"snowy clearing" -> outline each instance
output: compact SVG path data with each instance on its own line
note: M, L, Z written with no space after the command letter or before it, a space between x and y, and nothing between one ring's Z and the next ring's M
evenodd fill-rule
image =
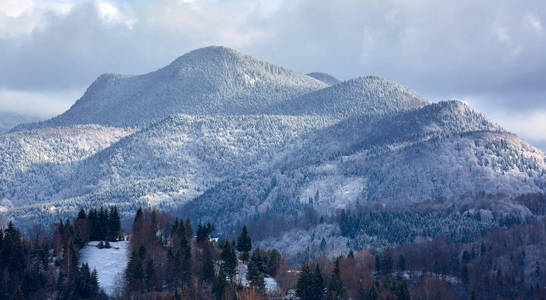
M105 249L107 248L100 249L96 247L99 242L97 241L92 241L80 251L80 262L88 264L91 270L96 269L98 274L99 285L108 295L112 295L116 287L117 280L122 277L128 261L127 249L129 245L129 241L111 242L111 248Z

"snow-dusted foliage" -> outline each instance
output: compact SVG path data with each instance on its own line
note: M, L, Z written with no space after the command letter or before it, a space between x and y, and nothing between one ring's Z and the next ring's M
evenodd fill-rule
M291 214L296 210L304 209L308 203L324 215L334 213L337 209L372 203L378 203L402 205L431 200L441 197L456 198L462 195L476 195L480 193L516 195L525 193L540 192L546 189L546 167L544 154L511 134L503 131L459 102L454 101L430 105L415 111L406 112L376 121L363 118L351 119L307 135L287 147L267 172L262 170L221 183L186 205L187 213L205 218L214 216L216 224L229 224L253 215Z
M291 230L278 237L270 238L263 240L258 243L258 247L266 249L278 248L284 258L293 261L299 260L304 261L322 255L327 255L331 257L335 257L341 255L345 255L349 252L351 244L351 240L347 237L342 236L338 224L321 224L308 230L300 229Z
M456 100L430 104L412 91L386 79L368 76L337 83L325 74L304 75L260 61L223 47L208 47L185 54L160 70L139 76L101 75L67 112L48 121L21 126L0 138L0 210L23 226L37 220L48 222L76 213L78 209L117 204L122 214L133 213L138 206L154 206L215 223L220 234L230 234L244 223L272 219L301 224L301 217L311 209L328 219L340 212L374 204L402 207L443 198L456 204L463 197L502 193L509 196L546 191L546 159L544 154ZM388 212L388 219L397 221L386 227L381 214L352 216L368 229L355 225L351 234L333 222L288 228L263 242L263 246L284 248L289 256L321 254L320 249L346 249L339 244L350 242L349 246L382 245L410 241L422 235L422 230L458 238L458 232L448 230L461 221L472 234L480 234L500 224L496 217L506 207L492 205L488 208L495 221L472 223L467 213L416 211ZM392 229L400 228L402 240L384 236ZM413 218L404 229L405 216Z
M412 91L396 83L386 79L374 76L367 76L346 81L321 90L309 93L277 105L273 106L273 111L286 114L315 114L333 116L343 118L360 115L384 115L420 107L424 106L427 102Z
M3 203L15 206L36 202L41 202L49 196L65 188L57 183L70 173L72 168L82 160L109 146L123 137L132 133L136 130L86 125L68 128L59 128L14 132L0 136L0 199L4 199Z
M77 163L49 164L47 170L38 177L40 183L35 189L40 189L40 197L32 197L32 183L37 181L36 176L26 175L18 179L20 189L11 190L9 186L5 190L11 194L11 201L17 207L11 210L11 214L20 220L42 216L49 218L48 214L74 214L78 207L92 207L100 203L105 206L116 204L123 211L133 211L140 206L152 206L170 208L181 205L201 194L221 181L240 176L248 172L266 168L276 155L282 151L284 145L313 130L332 124L332 119L314 116L270 116L266 115L244 116L203 116L175 115L120 140L109 147ZM46 210L45 214L35 210ZM59 174L58 168L62 168L63 172Z
M268 106L328 86L319 80L261 61L224 47L207 47L190 52L180 57L167 66L154 72L137 76L128 76L116 74L103 74L91 85L83 96L65 113L48 121L20 126L18 128L69 126L77 124L96 124L120 126L130 126L146 124L154 120L160 120L174 113L199 114L228 114L263 113Z

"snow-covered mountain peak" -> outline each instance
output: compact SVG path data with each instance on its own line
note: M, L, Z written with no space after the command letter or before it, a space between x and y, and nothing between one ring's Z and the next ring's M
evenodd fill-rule
M181 113L190 114L224 114L228 115L266 113L269 107L295 97L327 87L327 84L308 76L258 60L228 48L220 47L207 47L190 52L178 58L165 67L150 73L134 76L128 76L116 74L103 74L89 87L84 95L65 113L48 121L20 126L17 130L36 128L70 126L81 124L95 124L126 127L144 126L173 114Z

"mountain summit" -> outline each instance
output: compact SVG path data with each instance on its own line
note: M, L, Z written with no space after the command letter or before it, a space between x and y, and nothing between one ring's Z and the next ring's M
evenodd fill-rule
M229 48L212 46L192 51L178 58L165 67L153 72L142 75L130 76L115 74L103 74L89 87L85 93L68 111L48 121L20 126L15 129L24 129L67 126L82 124L95 124L113 126L142 126L176 113L197 114L238 114L263 113L264 109L272 105L303 94L326 87L325 83L308 76L258 60Z

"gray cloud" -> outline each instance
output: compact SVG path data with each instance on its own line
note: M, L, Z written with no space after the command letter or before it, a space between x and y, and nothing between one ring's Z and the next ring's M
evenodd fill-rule
M192 49L212 44L219 44L234 48L259 58L303 72L324 71L345 79L367 74L376 74L392 79L412 88L432 100L462 98L504 126L544 146L546 138L532 133L532 124L526 124L521 116L532 113L540 115L546 111L546 58L543 54L546 44L546 7L541 0L520 1L440 1L426 0L404 1L319 0L299 1L288 0L256 1L237 0L133 1L88 1L62 0L42 1L26 0L8 1L0 9L0 89L22 93L59 93L64 90L82 90L103 72L144 73L163 66L178 56ZM9 108L7 96L0 94L0 110ZM546 120L536 119L542 129ZM67 96L61 101L74 102Z

